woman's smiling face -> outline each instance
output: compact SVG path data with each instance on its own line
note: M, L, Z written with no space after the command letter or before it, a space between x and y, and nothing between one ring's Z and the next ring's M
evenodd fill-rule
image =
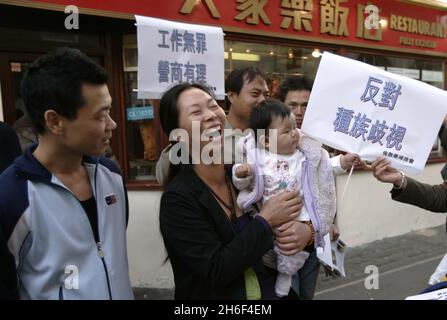
M218 145L213 146L213 149L218 148L223 149L223 132L225 120L225 114L223 110L209 94L198 88L191 88L181 93L178 98L177 105L179 116L179 128L186 130L189 136L189 142L192 147L192 139L200 139L200 152L209 143L217 143ZM193 136L193 123L200 128L200 136Z

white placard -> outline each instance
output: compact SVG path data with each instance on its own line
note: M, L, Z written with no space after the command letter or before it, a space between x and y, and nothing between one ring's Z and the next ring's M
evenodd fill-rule
M407 297L405 300L447 300L447 288L442 289L438 290L435 291L417 295Z
M334 241L331 241L329 233L324 236L325 247L317 247L317 256L322 264L329 268L338 276L346 277L344 266L344 261L347 248L345 243L339 239Z
M176 83L185 82L193 82L205 84L214 92L216 99L224 100L224 44L222 28L181 23L141 16L135 16L137 23L138 61L138 99L160 99L163 92Z
M447 92L419 81L384 71L364 63L325 52L321 60L302 127L304 133L336 149L359 154L363 160L372 161L383 154L391 160L392 166L411 173L420 173L423 169L447 110Z

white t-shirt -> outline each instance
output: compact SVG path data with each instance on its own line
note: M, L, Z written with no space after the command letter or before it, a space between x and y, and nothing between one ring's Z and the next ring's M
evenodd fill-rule
M303 162L306 160L304 153L297 149L293 154L289 155L274 154L264 149L261 152L261 156L259 160L260 169L263 175L264 184L263 203L272 197L285 191L299 191L300 196L303 196L303 192L301 183L302 167ZM310 217L304 205L298 218L299 221L309 221Z

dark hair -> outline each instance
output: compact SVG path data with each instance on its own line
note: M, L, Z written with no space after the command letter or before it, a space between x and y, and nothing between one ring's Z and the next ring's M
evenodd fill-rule
M239 94L246 80L249 83L254 80L258 76L265 80L267 80L265 76L258 68L254 67L247 67L243 69L236 69L231 72L226 79L225 84L225 91L228 95L228 92L233 92ZM231 104L228 98L226 96L225 103L225 107L229 108Z
M52 109L62 116L70 120L76 119L77 110L85 104L81 88L83 84L90 84L101 85L106 83L108 78L106 71L95 62L80 51L72 48L63 47L50 52L40 57L30 65L26 71L21 84L21 91L28 115L35 130L41 134L45 132L45 124L44 113L48 110Z
M287 79L281 84L280 89L280 99L283 103L284 102L289 91L300 91L304 90L309 92L313 89L309 81L304 77L296 76L294 76Z
M177 106L180 94L189 89L196 88L201 90L213 97L213 95L209 89L202 84L194 83L193 84L185 82L183 83L177 84L168 89L162 96L159 107L159 117L163 131L165 132L167 136L175 129L179 128L178 122L179 114Z
M179 127L179 121L178 98L184 91L195 88L203 91L213 97L213 95L209 89L201 84L193 83L193 84L184 82L173 86L166 91L163 95L160 101L159 110L159 117L163 131L164 131L169 138L171 132ZM170 165L169 176L166 181L164 186L167 186L172 179L177 175L180 169L181 165L174 165L171 163ZM170 142L175 144L177 142Z
M273 117L281 117L282 120L290 116L291 112L282 102L276 99L266 99L255 107L251 113L249 123L250 128L254 131L256 141L258 141L258 130L263 130L267 133L273 119Z

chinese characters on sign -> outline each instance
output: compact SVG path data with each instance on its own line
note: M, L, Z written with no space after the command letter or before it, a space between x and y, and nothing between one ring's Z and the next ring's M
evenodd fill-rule
M398 96L401 95L401 85L397 85L390 81L386 81L381 97L381 101L379 103L379 107L385 107L389 109L389 110L393 110L397 101ZM366 88L362 95L360 99L362 102L366 102L371 101L376 107L377 103L374 99L378 93L380 88L372 83L375 82L379 84L383 84L383 81L379 79L373 77L369 77Z
M174 84L183 82L200 83L211 89L215 94L217 99L224 99L224 61L223 32L221 28L187 24L152 18L136 16L138 29L137 35L138 43L138 97L144 99L158 99L166 89Z
M311 21L312 23L313 0L303 0L299 1L285 0L281 0L281 15L284 16L281 23L281 28L285 29L289 28L293 19L293 30L302 30L302 26L306 32L311 32L312 28Z
M248 24L258 25L260 16L264 24L270 25L271 23L267 15L264 10L264 6L265 6L268 0L236 0L239 5L237 6L237 10L242 12L238 14L235 18L235 20L243 20L245 19Z
M278 33L294 34L296 31L302 35L341 37L357 43L359 39L383 42L394 47L414 47L414 49L429 48L437 51L446 52L440 48L445 46L445 41L440 41L447 38L447 25L442 11L433 9L428 12L418 10L417 5L408 5L415 8L411 16L396 14L401 12L397 0L377 0L373 2L365 0L360 1L344 0L221 0L217 3L213 0L183 0L178 7L178 12L183 15L190 15L193 20L202 19L208 15L213 18L219 20L219 24L231 27L243 27L238 23L244 23L248 26L259 25L269 26L271 31ZM433 38L429 39L416 37L412 35L420 35Z
M159 60L158 65L159 83L173 83L186 81L189 82L195 82L205 84L207 83L206 64L192 64L188 61L185 65L176 61ZM203 55L207 49L206 44L206 35L203 33L194 33L186 31L182 32L174 29L169 37L169 31L165 30L157 30L162 36L161 43L157 44L159 48L171 49L172 52L184 52L201 54ZM167 41L169 38L169 44Z
M377 28L365 28L365 23L361 23L362 21L366 21L371 17L369 16L365 16L365 5L361 4L357 4L357 28L356 37L365 39L369 40L380 41L382 40L382 30L380 27L376 29ZM381 17L377 17L377 19L379 18Z
M194 7L198 5L201 0L185 0L183 5L180 10L180 13L185 14L190 14L193 10ZM220 18L220 14L212 0L205 0L205 4L211 13L213 18L217 19Z
M382 140L387 133L385 146L389 149L394 148L398 151L402 149L402 144L407 130L405 127L395 124L388 126L386 121L375 120L375 124L366 114L359 113L354 117L355 110L339 107L337 112L335 121L333 123L335 132L340 132L356 138L362 137L363 141L369 141L373 144L377 143L381 145L385 144ZM375 77L369 76L365 89L359 101L366 103L372 102L373 106L384 107L392 111L395 107L398 98L401 94L401 85L397 85L390 81L386 81L381 94L381 101L377 103L374 99L379 93L381 88L378 86L385 82ZM354 122L351 128L351 123L354 118Z
M190 52L194 53L203 54L206 50L206 35L202 33L193 33L186 31L183 33L177 30L173 30L171 36L169 36L169 31L165 30L157 30L162 36L162 43L158 44L158 48L171 48L173 52L178 52L182 50L185 52ZM169 38L170 46L167 42L167 38Z
M314 7L314 0L276 0L280 2L280 28L285 29L293 28L293 30L309 32L313 31L312 23L314 16L314 12L317 13ZM325 34L348 37L349 33L348 26L349 8L345 6L348 0L318 0L316 2L320 11L320 33ZM271 20L268 16L273 14L265 9L269 0L231 0L235 3L235 7L237 12L233 19L237 21L244 21L248 24L255 25L262 23L266 25L271 25ZM191 14L199 5L204 5L208 10L213 18L220 19L221 15L213 0L185 0L182 5L179 12L185 15ZM364 25L363 10L362 15L358 15L359 20L358 24ZM363 37L363 29L361 29L362 37L368 38L368 31ZM359 11L364 8L359 6Z
M159 83L164 83L189 82L194 82L206 84L206 64L198 64L194 65L189 63L185 64L186 65L176 62L178 61L172 62L160 60L158 63Z
M350 9L340 6L341 3L347 2L347 0L321 0L320 3L321 20L320 31L322 33L328 33L332 35L347 36L349 35L348 26L347 26L349 10Z
M386 142L386 148L394 148L399 151L402 147L401 142L402 144L406 132L406 128L395 124L391 127L387 126L385 120L381 121L377 120L371 126L372 120L368 118L366 114L358 113L354 118L354 110L347 109L340 107L337 112L335 121L333 122L335 131L341 132L353 137L356 138L362 137L363 141L371 141L371 143L378 143L382 146L384 144L382 140L387 132L386 130L389 129L387 138L385 138ZM354 121L351 128L352 117Z
M418 173L422 171L447 110L447 92L416 80L391 73L358 61L325 52L319 66L302 126L302 132L335 149L359 154L363 160L372 161L383 155L389 158L392 166L413 173Z

